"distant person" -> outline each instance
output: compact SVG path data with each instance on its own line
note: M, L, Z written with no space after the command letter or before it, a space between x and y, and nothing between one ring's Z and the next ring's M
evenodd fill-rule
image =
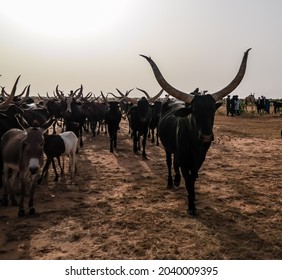
M235 96L232 96L230 103L231 104L230 107L231 116L234 117L235 115Z
M235 98L235 115L239 116L240 114L240 101L238 97L238 95L236 95Z

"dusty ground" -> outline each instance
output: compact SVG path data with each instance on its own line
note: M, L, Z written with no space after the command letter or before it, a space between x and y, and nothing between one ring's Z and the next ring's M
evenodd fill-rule
M34 217L18 218L16 207L0 207L0 259L282 259L282 157L280 132L282 128L282 116L271 115L260 116L253 114L232 118L221 113L216 115L214 130L215 140L210 149L196 184L198 216L194 219L187 215L187 196L183 181L177 190L168 190L166 186L167 173L163 148L149 143L147 148L148 160L144 160L139 156L133 155L131 142L126 121L122 122L121 129L118 136L118 150L112 155L108 150L108 137L103 134L93 139L89 135L85 134L85 145L78 155L78 173L73 184L67 175L56 183L52 182L54 174L50 172L49 179L36 191L35 204L38 214Z

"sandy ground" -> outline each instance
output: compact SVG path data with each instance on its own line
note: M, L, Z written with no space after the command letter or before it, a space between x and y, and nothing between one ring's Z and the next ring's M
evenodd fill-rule
M179 188L175 190L169 190L166 186L167 172L163 148L149 142L147 146L148 160L143 160L141 155L134 155L126 121L122 121L118 137L118 147L114 155L109 152L108 136L102 133L93 139L90 134L84 134L85 146L80 151L77 159L78 171L73 183L67 174L55 184L52 171L47 180L36 191L35 197L36 217L17 218L17 207L0 207L0 259L148 259L282 259L282 160L281 143L282 117L274 114L261 116L254 114L237 117L227 117L222 113L217 113L214 128L215 139L200 172L196 185L198 216L193 218L187 215L187 195L183 179Z

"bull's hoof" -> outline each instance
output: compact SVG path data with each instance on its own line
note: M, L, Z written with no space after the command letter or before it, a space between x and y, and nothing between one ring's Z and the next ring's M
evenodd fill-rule
M181 177L180 174L176 174L174 180L174 185L175 187L179 187L181 181Z
M24 217L25 215L25 210L23 209L19 209L18 213L18 217Z
M34 209L33 207L29 209L29 215L33 215L32 216L36 214L35 207Z
M142 154L142 158L146 160L148 159L146 155L147 154Z
M188 214L193 217L197 216L196 215L196 209L191 209L193 210L189 209L188 210Z

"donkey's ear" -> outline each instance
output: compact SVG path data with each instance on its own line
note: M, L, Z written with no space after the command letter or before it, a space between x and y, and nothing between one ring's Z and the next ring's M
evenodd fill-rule
M22 127L23 131L24 130L30 127L30 126L24 118L24 117L18 114L16 114L15 117L20 127Z

